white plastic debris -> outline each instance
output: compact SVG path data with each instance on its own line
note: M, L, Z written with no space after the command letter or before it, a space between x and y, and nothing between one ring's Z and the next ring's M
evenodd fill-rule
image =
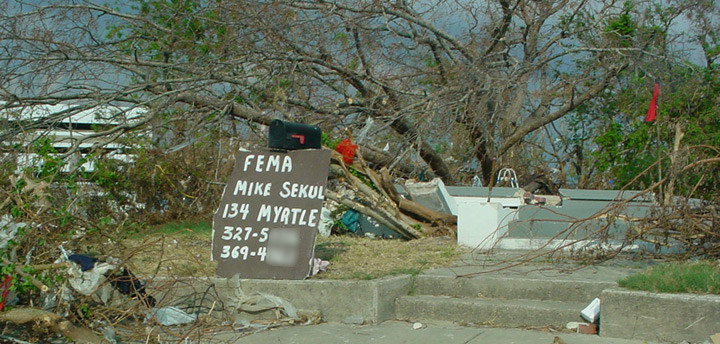
M0 219L0 249L5 249L11 240L13 240L17 235L18 229L26 226L26 224L21 222L19 223L13 222L11 217L7 215L3 215Z
M413 326L413 330L417 330L421 329L425 327L425 325L419 322L414 322L412 328Z
M92 295L105 280L105 273L116 268L115 265L107 263L97 263L93 269L85 271L81 271L80 265L74 264L66 270L69 276L68 281L73 289L86 296Z
M327 271L327 268L331 262L323 260L319 258L313 258L312 270L310 275L313 276L318 274L319 272L323 272Z
M568 322L566 325L566 329L574 331L578 332L577 331L578 329L581 324L587 324L583 322Z
M72 255L72 251L69 251L64 248L62 244L58 246L58 247L61 253L61 257L57 260L56 259L55 263L64 262L69 260L69 255Z
M288 317L298 319L297 310L291 303L279 297L261 292L253 292L249 294L245 294L242 288L239 274L235 274L232 278L228 279L228 286L231 287L235 295L230 297L230 301L237 304L237 308L239 312L258 313L269 310L275 310L277 318Z
M600 298L595 298L586 308L581 311L581 317L590 322L591 323L595 323L599 319L600 311Z
M328 208L323 207L321 211L320 222L319 220L318 229L319 235L323 237L327 237L331 235L331 229L333 225L334 221L331 216L331 212Z
M65 284L58 287L57 291L50 293L43 293L42 298L40 304L42 309L47 310L53 309L58 306L58 303L63 303L67 304L74 299L72 292Z
M254 292L250 294L242 297L238 301L238 310L253 313L257 313L268 310L276 310L278 313L278 318L280 318L282 314L290 318L298 318L297 311L293 305L287 301L279 297L261 292Z
M197 318L197 314L190 314L178 308L173 306L158 308L152 308L152 313L156 320L161 324L165 326L181 325L190 323L194 322Z

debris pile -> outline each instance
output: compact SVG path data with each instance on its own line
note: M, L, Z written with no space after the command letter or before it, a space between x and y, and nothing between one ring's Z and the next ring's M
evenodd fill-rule
M375 236L389 238L415 239L427 236L456 236L457 217L430 208L416 201L412 193L408 192L403 180L393 177L387 167L382 167L377 172L366 164L359 152L352 148L352 143L347 139L336 145L331 162L331 180L326 195L328 199L326 206L347 231L361 235ZM398 187L406 192L399 192Z
M319 322L319 316L298 315L298 311L287 301L270 294L256 293L245 295L239 287L239 280L228 282L238 284L229 289L236 291L235 297L222 297L217 291L213 282L202 278L193 278L192 282L179 279L144 281L124 265L122 260L112 257L101 258L83 254L75 254L61 247L60 257L52 265L16 266L19 271L51 270L58 283L45 283L36 280L41 301L26 302L24 292L18 287L22 282L7 274L0 285L1 298L0 306L6 309L0 313L0 322L5 323L5 337L21 341L44 340L59 335L76 342L85 343L115 343L121 338L125 340L156 337L159 341L170 334L196 338L221 333L240 336L278 326ZM259 319L243 317L243 313L252 315L271 310L274 316ZM327 267L328 262L316 259L316 271L321 271ZM26 326L33 326L34 330L28 331ZM203 331L197 331L198 326L202 326Z

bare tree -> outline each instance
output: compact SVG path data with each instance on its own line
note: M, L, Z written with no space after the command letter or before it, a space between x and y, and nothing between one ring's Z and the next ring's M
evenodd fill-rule
M369 132L372 138L363 142L367 157L383 167L409 149L420 157L429 171L453 184L461 175L458 171L476 170L487 182L503 163L503 157L529 134L566 115L613 83L614 76L634 61L629 56L641 55L642 46L620 46L607 29L607 21L623 12L622 5L612 1L599 3L585 0L543 1L505 0L478 2L449 1L429 2L258 1L178 2L140 1L136 7L122 6L116 9L99 5L58 2L44 7L6 0L0 35L3 44L1 96L7 109L41 103L75 102L79 109L109 102L124 102L151 109L148 117L178 103L190 104L196 113L217 114L262 125L279 116L319 124L336 136L365 125L367 117L374 120ZM406 172L421 172L406 159L398 166ZM0 133L5 139L22 129L15 127ZM115 130L122 131L148 124L149 120ZM47 122L70 114L64 113L41 119ZM389 153L376 148L389 143ZM195 120L206 121L209 116L197 116ZM38 123L25 123L22 131Z

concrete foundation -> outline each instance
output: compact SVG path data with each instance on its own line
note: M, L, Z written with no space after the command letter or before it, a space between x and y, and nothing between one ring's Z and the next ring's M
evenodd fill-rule
M261 292L277 296L289 301L295 308L309 312L319 312L325 322L353 324L376 324L395 319L414 321L452 321L469 324L488 324L505 327L536 327L553 326L562 327L569 321L580 321L579 313L595 296L601 298L600 336L604 337L663 342L705 342L713 335L720 332L720 295L666 294L631 291L619 288L613 281L618 278L603 269L600 273L603 278L592 278L580 272L561 277L539 272L532 277L483 275L473 278L457 278L453 275L442 271L416 276L396 276L366 281L315 280L240 280L240 287L244 293ZM176 299L191 292L202 293L207 286L187 281L175 284L165 296L156 288L163 285L163 280L155 280L149 286L149 292L157 297L159 301ZM204 282L213 284L221 300L228 302L236 297L237 284L221 278L213 278Z

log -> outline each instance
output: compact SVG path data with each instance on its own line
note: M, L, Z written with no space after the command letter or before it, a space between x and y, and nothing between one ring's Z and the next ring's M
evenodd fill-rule
M386 167L393 164L394 157L380 150L370 146L362 145L358 148L364 159L372 163L378 167ZM412 176L417 175L417 172L423 170L423 166L403 162L395 164L394 170L395 170L407 176Z
M97 335L89 329L73 325L70 321L59 315L51 312L35 308L24 307L20 308L14 308L6 312L0 314L0 321L9 322L16 324L23 324L33 322L44 328L48 328L54 332L60 334L76 343L91 344L110 343L104 338Z
M400 196L395 188L388 170L384 167L380 172L381 180L381 187L389 194L391 199L396 202L398 207L402 212L415 218L421 221L433 224L456 225L457 223L457 216L449 214L444 214L428 208L414 201L405 199Z
M397 191L391 177L388 169L384 167L380 170L380 184L381 188L385 190L389 197L397 204L400 202L401 198L400 194Z
M401 211L422 221L434 224L457 225L457 216L449 214L443 214L428 208L416 202L404 199L400 199L398 205Z

